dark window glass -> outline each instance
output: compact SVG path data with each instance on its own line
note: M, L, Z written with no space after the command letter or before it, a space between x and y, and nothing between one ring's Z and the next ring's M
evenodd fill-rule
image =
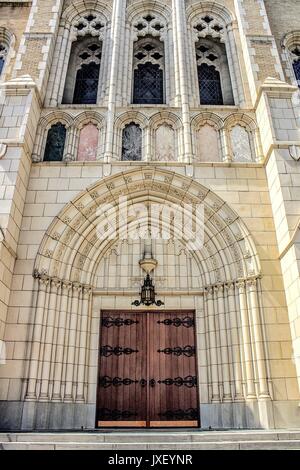
M164 100L163 95L163 72L160 68L158 64L153 64L148 62L145 64L140 64L134 72L134 84L133 103L138 104L162 104Z
M200 94L200 103L204 105L223 105L223 99L220 78L220 74L213 65L211 66L204 63L198 66L198 75Z
M83 64L81 68L77 72L73 103L76 104L96 104L97 100L97 93L98 89L99 75L100 65L93 62L87 64Z
M142 157L142 131L139 125L133 123L129 123L131 124L126 125L123 130L122 143L122 160L140 161Z
M56 123L50 128L48 132L46 146L45 150L44 161L62 161L63 157L65 143L66 135L66 129L64 125L60 123Z
M5 61L4 58L0 57L0 75L1 75L4 65Z
M297 61L293 63L294 72L296 77L297 82L298 80L298 85L300 88L300 60L297 60Z

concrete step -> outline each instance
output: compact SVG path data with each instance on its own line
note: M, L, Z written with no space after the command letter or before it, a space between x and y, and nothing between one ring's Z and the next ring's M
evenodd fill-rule
M126 430L126 432L64 432L11 433L0 433L0 448L4 449L19 450L30 449L34 450L41 449L72 449L126 450L155 450L159 449L168 450L232 449L279 449L300 449L300 430L252 431L190 431L178 432L162 431L158 432L152 431L143 431L135 432Z
M0 449L5 450L114 450L166 450L164 451L181 450L189 451L196 450L300 450L300 441L288 440L281 440L279 441L240 441L230 442L226 441L220 442L212 441L202 442L179 443L162 442L154 444L138 443L136 442L115 444L109 443L90 443L68 442L63 443L47 442L4 442L0 444Z

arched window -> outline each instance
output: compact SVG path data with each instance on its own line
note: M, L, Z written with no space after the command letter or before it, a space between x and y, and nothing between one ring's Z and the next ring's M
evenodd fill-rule
M102 44L96 39L90 36L77 40L72 46L64 92L63 103L68 104L96 104L97 102L98 89L102 50Z
M80 132L78 152L77 161L92 161L96 160L98 144L98 137L99 131L96 125L89 123L82 128Z
M128 161L130 160L135 161L140 161L142 158L142 131L139 125L133 122L126 125L123 130L122 139L122 161Z
M253 159L253 154L251 146L251 143L248 131L240 125L235 125L231 130L231 141L233 156L233 161L246 162L251 162Z
M134 46L134 73L133 96L133 104L164 104L164 44L156 38L148 35L146 37L138 39Z
M4 43L0 42L0 76L1 76L2 71L4 67L6 58L7 56L8 51L8 47Z
M233 92L225 43L226 41L226 30L225 26L209 15L201 17L194 25L193 29L196 40L195 47L200 99L200 105L233 105L234 101Z
M48 132L45 150L44 157L44 161L63 161L64 150L66 137L66 128L62 123L58 122L51 127Z
M216 129L212 125L208 124L203 124L198 130L196 136L197 136L196 145L196 161L201 162L216 162L220 161L220 155L219 146L218 133Z
M176 140L175 142L176 137L174 129L168 124L162 124L157 127L155 134L155 159L159 161L173 161L177 160L176 147Z

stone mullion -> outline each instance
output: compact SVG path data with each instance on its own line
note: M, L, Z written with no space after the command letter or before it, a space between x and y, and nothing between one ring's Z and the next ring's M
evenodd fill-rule
M183 125L184 135L184 151L185 149L184 161L189 164L192 160L192 156L193 152L192 147L192 142L189 99L187 76L186 49L185 51L186 24L185 3L181 0L173 0L173 9L175 10L176 24L176 32L178 47L178 58L179 62L178 64L180 88Z
M253 363L251 341L250 330L246 292L245 281L240 281L237 286L239 293L239 298L241 318L243 345L245 367L246 379L246 386L247 390L246 395L247 399L251 400L256 399L255 387L254 382L254 376Z
M226 286L227 291L228 309L229 316L230 334L231 341L230 342L232 349L232 365L233 369L234 391L234 401L244 401L243 395L242 376L241 362L240 349L240 338L238 326L237 321L237 312L235 298L235 285L232 283ZM233 342L234 337L238 343Z
M79 299L80 285L74 284L72 288L72 298L70 316L69 334L67 346L67 355L65 375L65 385L64 402L73 402L73 382L74 376L73 376L75 361L76 334L77 332L77 322Z
M67 76L68 69L72 46L72 34L71 29L69 30L66 29L64 32L64 36L62 46L62 50L60 54L59 59L58 66L60 65L61 67L60 80L57 80L57 85L54 92L55 106L62 103L65 84Z
M264 352L263 347L263 339L262 334L260 312L260 308L258 303L257 290L257 280L254 279L247 281L247 287L249 295L252 321L254 349L255 352L257 369L259 385L259 398L265 399L269 399L270 397L268 389L267 378L266 361Z
M233 155L231 149L229 133L229 130L223 127L219 132L220 132L220 137L222 152L222 160L225 162L229 162L233 160Z
M36 313L34 321L34 325L32 343L29 372L28 385L25 401L36 401L37 397L37 387L38 371L41 342L43 323L44 311L46 299L47 288L49 281L48 279L40 278L38 279L39 285L38 297L37 302Z
M145 161L151 161L151 156L154 155L154 150L153 148L153 153L151 153L152 129L151 131L150 126L147 126L147 127L143 129L143 156Z
M42 366L41 383L41 389L39 399L39 401L49 401L49 391L50 369L51 364L53 356L52 357L52 352L54 336L55 314L59 285L59 281L51 280L50 283L50 289L49 296L50 294L49 305L47 311L47 319L45 323L45 338L43 356L41 359Z
M58 331L57 344L55 358L54 381L53 388L52 401L61 401L62 397L62 380L64 353L64 349L66 346L67 321L67 317L69 298L69 293L71 289L71 283L62 282L60 314L59 319Z
M84 391L85 376L87 348L88 322L89 318L89 300L91 293L91 289L83 287L83 292L82 304L81 319L80 334L79 343L79 348L77 381L77 385L76 402L82 403L85 402L85 389Z
M174 3L173 1L172 12L173 33L173 37L174 59L174 83L175 87L174 104L176 106L181 106L180 85L178 55L177 32L176 17L176 11L174 7Z
M200 103L200 96L199 85L197 65L196 56L196 51L194 38L192 32L190 28L190 26L188 26L188 46L190 58L190 70L191 90L191 94L192 106L194 107L198 107Z
M130 31L130 27L127 23L125 26L125 46L124 50L123 71L122 93L123 100L122 98L122 106L127 106L130 102L130 100L128 100L128 84L130 80L129 79L129 71L130 69L132 74L133 73L132 69L129 68L129 54L131 50L130 45L130 39L131 35Z
M60 75L62 79L62 73L64 61L66 58L66 51L70 35L70 25L68 25L60 28L61 34L58 35L58 37L55 49L57 54L57 59L54 54L55 66L55 70L51 74L50 78L53 84L52 83L51 89L48 90L48 94L49 98L48 100L50 107L54 107L58 105L58 96L59 88L61 84L61 80L57 80Z
M206 291L206 300L207 314L209 330L209 341L210 359L210 363L212 383L212 394L211 403L220 403L219 379L218 368L217 343L215 321L214 296L213 288L208 288Z
M75 147L76 137L77 129L76 129L72 126L67 129L67 135L65 144L65 148L64 152L63 161L70 162L70 161L74 161L76 160L75 151L74 153Z
M229 77L231 84L234 100L235 105L242 106L245 104L245 99L243 91L242 77L238 61L233 61L238 58L238 53L232 25L227 26L227 39L225 44L226 48L226 52L228 63L229 73Z
M109 94L108 103L107 124L106 141L105 152L105 161L109 162L113 157L114 126L116 110L116 95L118 83L118 74L120 73L119 62L119 54L122 41L124 41L125 22L126 12L126 0L114 0L114 7L112 23L112 29L111 33L112 37L112 48L111 63L109 85Z
M168 52L165 46L165 58L168 58L168 61L165 60L165 69L169 71L168 78L168 101L165 101L171 106L175 106L175 97L176 93L175 88L175 70L174 66L175 60L175 54L173 32L173 28L169 26L168 28L167 35L168 39L167 43L168 47Z

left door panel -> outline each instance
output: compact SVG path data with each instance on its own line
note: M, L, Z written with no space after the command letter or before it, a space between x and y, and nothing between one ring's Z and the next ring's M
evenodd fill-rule
M124 426L145 427L147 423L147 346L147 316L134 313L102 312L99 357L99 376L97 403L97 427L119 427Z

